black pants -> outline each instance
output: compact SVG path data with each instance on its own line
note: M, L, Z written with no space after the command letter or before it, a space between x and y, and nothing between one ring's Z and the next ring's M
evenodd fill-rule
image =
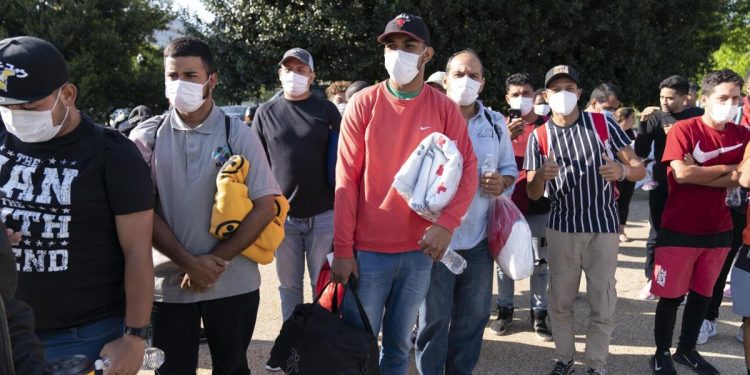
M659 185L653 190L649 191L649 201L650 215L649 219L650 223L650 229L649 236L646 243L647 257L644 271L647 279L651 280L653 274L654 260L654 250L656 242L656 237L658 232L661 227L661 222L662 216L668 195L668 191L667 182L659 182Z
M158 372L163 375L174 375L195 374L198 362L200 331L200 324L202 318L212 360L213 374L250 374L246 354L254 330L259 303L259 291L214 300L191 303L172 303L154 302L152 321L154 329L154 346L164 350L166 361Z
M732 217L733 226L731 247L714 287L713 292L705 319L713 321L719 317L719 309L723 299L723 291L725 287L727 278L735 258L740 248L743 244L743 239L742 234L747 224L746 214L730 210Z
M629 206L633 196L635 187L635 182L624 180L617 183L619 193L619 197L617 201L620 224L622 226L626 225L629 214Z

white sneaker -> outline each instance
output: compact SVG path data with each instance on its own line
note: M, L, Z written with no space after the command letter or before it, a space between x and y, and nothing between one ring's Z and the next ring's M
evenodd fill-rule
M731 285L726 285L726 286L723 292L723 297L731 299L732 298L731 289Z
M639 299L644 300L655 300L656 296L650 292L651 286L651 281L649 280L645 285L640 292L639 297Z
M710 337L716 336L718 334L716 321L704 320L700 329L697 341L697 345L702 345L706 343Z
M740 343L744 343L744 333L743 335L744 323L739 329L738 333L737 334L735 337Z

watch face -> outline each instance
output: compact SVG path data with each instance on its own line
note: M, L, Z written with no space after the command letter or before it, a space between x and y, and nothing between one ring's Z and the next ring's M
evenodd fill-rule
M152 338L153 334L153 328L151 324L148 324L147 326L140 328L125 327L124 333L142 338L147 340Z

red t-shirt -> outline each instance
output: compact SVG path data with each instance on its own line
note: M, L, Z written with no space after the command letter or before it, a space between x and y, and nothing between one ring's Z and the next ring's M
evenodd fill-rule
M674 160L683 160L686 153L691 153L699 166L739 164L742 160L750 137L750 129L728 122L724 130L720 131L706 125L699 116L689 119L676 122L668 134L662 162L667 164L669 194L662 218L661 226L666 229L692 235L704 235L724 232L732 229L732 222L729 210L725 203L726 189L686 183L678 184L669 163Z
M511 199L524 215L539 214L549 212L549 202L531 201L528 197L526 190L527 181L526 172L523 168L523 166L528 140L535 128L547 122L548 116L538 116L536 120L532 123L526 123L524 127L524 132L511 142L514 152L515 159L519 173ZM546 201L546 198L539 199ZM506 118L506 123L510 121Z

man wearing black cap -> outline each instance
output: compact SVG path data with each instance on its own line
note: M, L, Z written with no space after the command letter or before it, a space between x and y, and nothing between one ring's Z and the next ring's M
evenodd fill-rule
M410 337L420 304L428 290L433 261L441 259L451 241L453 231L458 227L478 188L478 168L465 122L457 105L440 92L424 83L425 65L433 56L428 28L421 17L402 13L389 22L378 41L384 45L385 66L390 76L388 80L360 91L348 104L342 123L336 170L336 191L333 277L335 281L346 282L351 274L359 275L358 291L366 313L377 336L382 326L383 338L380 366L383 374L406 374L409 351L412 345ZM391 186L395 175L419 143L434 132L444 134L454 142L463 157L462 176L454 197L434 223L424 220L413 211ZM343 300L344 319L355 325L362 325L350 292Z
M549 310L552 326L555 330L553 338L559 356L551 375L566 375L573 372L575 349L574 322L574 301L578 293L581 271L585 272L587 283L587 295L591 308L587 335L585 360L588 374L605 374L609 343L614 327L614 315L616 299L615 278L617 259L619 223L614 193L615 181L629 180L636 181L643 177L644 171L631 148L629 139L612 117L601 114L580 111L576 105L581 93L578 74L571 66L559 65L549 70L546 75L544 96L552 110L552 118L532 132L527 145L524 167L527 171L527 193L532 201L547 195L552 205L547 227L548 259L550 273Z
M6 196L0 200L3 219L8 227L21 233L22 239L13 249L19 274L18 298L30 304L35 312L37 333L44 345L48 361L81 353L92 360L108 356L112 373L135 374L141 366L145 346L151 331L149 323L153 294L153 268L150 251L153 201L152 184L148 170L134 145L118 133L95 124L75 108L77 88L70 83L66 64L58 50L50 43L36 38L23 36L0 40L0 66L4 78L0 90L0 189Z
M283 320L289 319L296 305L303 303L303 280L306 260L311 282L314 291L319 272L326 260L326 255L330 252L333 239L333 208L334 190L327 180L326 157L330 132L339 132L341 117L337 108L332 102L311 94L310 87L315 78L313 59L309 52L301 48L294 48L287 51L279 63L278 73L284 92L282 96L261 105L256 112L252 126L257 132L263 145L272 171L290 205L290 209L285 226L285 237L276 253L276 268L280 283L281 308ZM268 366L275 369L279 366Z

